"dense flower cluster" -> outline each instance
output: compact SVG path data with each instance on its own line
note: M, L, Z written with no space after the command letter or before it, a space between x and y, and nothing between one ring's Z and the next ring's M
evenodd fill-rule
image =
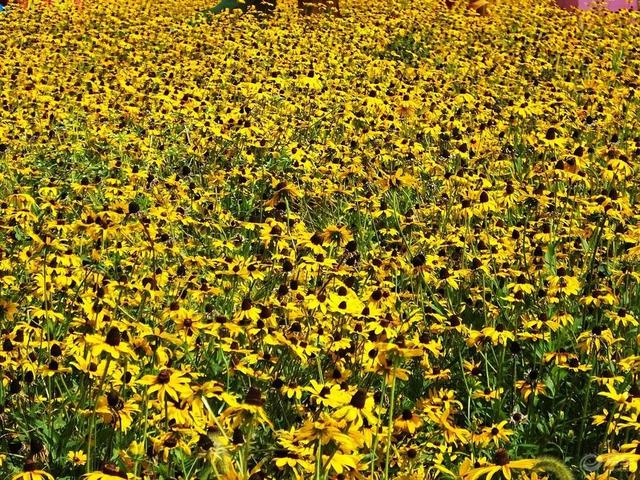
M540 1L502 0L483 18L464 7L449 9L436 0L342 1L340 18L327 15L299 16L295 1L281 2L272 18L227 13L207 20L197 13L210 6L205 0L35 3L27 10L10 5L0 19L0 477L15 479L248 479L479 478L496 475L542 478L534 459L549 454L578 469L585 454L599 455L588 476L622 478L640 462L640 213L638 206L640 167L640 16L636 13L566 12Z

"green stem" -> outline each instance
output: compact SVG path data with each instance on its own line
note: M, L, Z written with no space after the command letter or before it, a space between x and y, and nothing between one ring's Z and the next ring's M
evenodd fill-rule
M391 441L393 430L394 409L396 388L396 379L395 375L392 381L389 414L388 429L386 450L385 467L385 472L384 476L385 480L389 480L389 465L390 461Z
M370 478L374 478L375 467L375 463L377 459L378 433L379 435L379 423L377 423L375 433L373 439L371 455L370 474ZM386 390L386 377L383 377L383 384L382 391L385 392Z
M319 437L318 442L316 454L316 464L315 479L317 480L321 480L322 476L322 445L321 440Z
M92 468L92 441L95 441L96 417L96 411L103 386L107 376L111 361L111 355L107 359L104 371L100 381L93 410L92 409L91 415L88 435L87 452L87 458L86 471L87 473L91 472Z

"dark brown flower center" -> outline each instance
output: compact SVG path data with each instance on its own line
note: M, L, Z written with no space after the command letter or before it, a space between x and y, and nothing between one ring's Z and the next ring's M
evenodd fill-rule
M262 398L260 390L252 386L247 393L245 399L245 403L256 406L261 406L264 404L264 400Z
M366 391L362 390L358 390L352 397L350 403L350 405L358 409L362 409L364 408L367 397L367 395Z
M496 465L503 466L508 464L510 459L508 453L505 449L501 448L496 451L494 457L494 462Z
M108 332L106 336L106 340L105 340L107 344L113 347L117 347L120 343L121 339L121 334L119 330L115 327L112 327Z
M118 469L115 465L111 464L105 464L101 470L104 474L110 475L121 478L127 478L126 474L125 474Z
M171 373L168 369L164 369L158 374L157 378L157 382L160 384L165 384L169 383L171 377Z
M29 459L25 461L25 463L23 469L24 472L30 472L36 470L36 466L35 462L31 459Z

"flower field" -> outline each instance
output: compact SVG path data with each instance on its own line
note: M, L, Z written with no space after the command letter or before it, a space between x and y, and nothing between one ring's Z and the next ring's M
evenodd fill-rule
M212 6L204 0L117 0L106 2L35 2L25 9L10 3L0 18L0 478L9 480L404 479L635 479L640 458L640 247L640 13L569 12L536 0L501 0L483 16L433 0L342 1L340 15L300 15L293 0L280 2L274 16L229 13L207 17L198 13Z

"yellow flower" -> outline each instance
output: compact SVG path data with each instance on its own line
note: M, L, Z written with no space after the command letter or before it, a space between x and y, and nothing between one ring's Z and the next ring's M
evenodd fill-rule
M609 453L599 455L596 459L599 462L603 462L605 469L612 470L617 467L621 467L630 472L634 473L638 471L638 466L640 463L640 441L636 440L631 443L623 445L619 452L614 451Z
M363 465L360 463L363 457L362 455L338 452L331 455L323 456L323 465L327 465L327 469L333 471L338 475L348 471L352 471L356 472L363 469Z
M146 375L137 382L142 385L149 386L148 391L149 394L158 393L158 399L163 402L166 395L174 400L178 400L182 397L190 395L191 391L189 384L191 380L183 375L186 375L180 371L174 371L170 369L163 369L156 375Z
M500 473L508 480L512 478L513 471L518 470L533 470L537 462L532 459L519 460L511 461L506 450L500 449L496 451L494 458L494 463L469 470L464 473L463 480L474 480L485 477L486 480L490 480L495 474Z
M493 390L487 388L482 390L478 390L473 393L471 397L481 399L488 401L494 400L499 398L503 395L504 389L500 388Z
M6 300L0 300L0 314L4 314L5 318L10 321L12 320L17 310L17 304L13 302Z
M297 432L299 440L319 440L323 446L332 441L336 443L343 451L352 451L357 447L356 442L348 435L343 432L344 424L333 419L328 414L322 414L318 421L306 421Z
M445 408L444 411L429 411L428 413L430 420L440 427L445 440L447 443L456 444L467 444L471 437L471 433L467 430L456 425L451 417L451 408Z
M69 451L67 454L67 460L70 462L74 465L81 466L86 464L87 457L85 453L81 450L77 451Z
M509 436L513 434L513 430L505 428L507 421L506 420L499 423L482 429L481 433L474 435L474 442L479 444L485 446L492 442L493 442L496 447L502 442L508 442Z
M515 383L515 387L520 393L526 402L533 393L534 396L541 395L545 395L547 390L544 383L532 380L517 380Z
M128 448L128 452L132 457L137 458L142 457L144 454L144 444L143 442L135 441L136 440L132 441Z
M81 477L85 480L120 480L130 478L127 474L121 471L116 466L111 464L106 464L101 470L87 473Z
M318 404L333 407L338 407L343 405L350 401L350 397L348 393L343 390L339 385L321 384L311 379L310 386L303 388L311 394L311 399Z
M421 418L410 410L408 409L404 409L401 415L394 420L394 428L403 431L414 434L416 430L422 426L423 422Z
M378 422L373 410L375 405L373 397L367 394L366 390L362 389L359 389L352 394L348 404L343 406L334 412L334 416L338 419L343 419L348 422L352 422L356 426L362 426L365 420L367 421L369 425L374 425Z
M38 469L34 461L30 459L25 462L24 467L22 472L18 473L11 477L11 480L54 480L54 477L50 474L43 470Z

